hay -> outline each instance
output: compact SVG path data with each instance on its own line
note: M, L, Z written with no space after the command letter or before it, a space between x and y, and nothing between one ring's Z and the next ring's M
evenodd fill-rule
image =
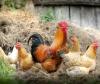
M39 20L38 22L38 17L36 15L32 15L25 11L19 10L15 11L4 11L0 12L0 46L4 48L5 45L6 47L5 51L7 51L7 48L12 47L13 47L13 46L17 41L21 41L24 45L25 44L30 33L34 32L34 30L38 32L40 31L38 24Z

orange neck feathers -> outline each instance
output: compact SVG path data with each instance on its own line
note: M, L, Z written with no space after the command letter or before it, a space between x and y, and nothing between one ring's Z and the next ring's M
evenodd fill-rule
M58 23L58 26L63 32L66 37L67 40L67 34L68 26L67 22L63 21L62 21Z

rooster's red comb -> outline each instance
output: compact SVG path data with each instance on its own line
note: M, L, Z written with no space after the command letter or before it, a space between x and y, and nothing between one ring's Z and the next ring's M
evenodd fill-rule
M58 23L58 26L64 29L68 29L68 23L66 21L62 21Z

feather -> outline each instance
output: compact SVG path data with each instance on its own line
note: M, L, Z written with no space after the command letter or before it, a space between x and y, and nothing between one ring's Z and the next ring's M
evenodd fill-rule
M45 44L44 43L43 39L41 35L35 32L34 31L33 36L32 34L28 40L28 45L29 43L29 41L32 40L31 52L33 61L38 62L38 61L35 56L34 53L35 52L37 47L41 44Z

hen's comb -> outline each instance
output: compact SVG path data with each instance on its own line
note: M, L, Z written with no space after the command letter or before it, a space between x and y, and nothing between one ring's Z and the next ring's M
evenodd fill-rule
M99 47L98 41L96 40L94 40L93 43L95 46Z
M16 48L21 47L21 43L19 42L16 43Z
M66 21L62 21L58 23L58 27L59 26L64 29L68 29L68 23Z
M94 40L93 43L98 43L98 41L96 40Z
M19 42L17 42L16 45L21 45L21 43Z

